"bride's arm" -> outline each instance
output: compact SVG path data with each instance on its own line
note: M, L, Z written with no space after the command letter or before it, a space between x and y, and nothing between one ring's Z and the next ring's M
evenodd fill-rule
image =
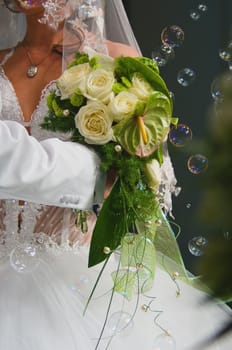
M99 161L96 155L90 150L84 146L76 143L68 142L63 142L57 139L48 139L39 143L34 137L28 135L24 127L16 122L10 121L0 121L0 198L5 199L20 199L37 203L82 209L91 209L95 186L98 175Z
M113 57L114 58L120 56L124 56L137 57L141 55L135 49L130 46L121 43L110 41L111 40L106 40L109 56Z

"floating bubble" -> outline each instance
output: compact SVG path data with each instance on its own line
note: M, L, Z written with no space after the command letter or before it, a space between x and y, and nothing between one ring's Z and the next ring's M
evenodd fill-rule
M188 244L188 248L192 255L193 254L195 256L199 256L203 255L205 247L207 246L208 242L208 241L205 237L201 236L198 236L191 239Z
M223 73L225 74L220 75L214 79L211 85L211 94L213 98L216 102L222 102L226 96L226 91L231 91L232 77L232 75L230 71L228 72Z
M224 61L228 62L232 60L232 50L227 47L227 48L220 49L219 52L219 57Z
M157 50L153 50L151 55L153 60L157 63L158 67L163 67L167 64L167 60L164 54L161 53L159 49L155 49Z
M191 207L191 203L187 203L186 206L187 209L190 209Z
M129 313L121 311L119 311L114 313L113 313L110 318L107 325L108 332L110 336L117 334L124 335L128 335L131 331L132 330L134 325L132 316Z
M184 38L184 32L180 27L176 25L172 25L172 26L164 28L161 33L161 40L163 44L173 48L178 47L179 47L183 44Z
M191 10L190 13L190 18L195 21L199 20L200 18L200 13L199 12L195 10Z
M73 292L78 294L82 296L83 297L88 297L90 292L91 287L90 284L90 279L88 275L82 274L81 274L78 279L78 281L74 284L76 285L71 286L71 288Z
M167 45L164 45L164 44L160 46L160 51L165 57L167 61L174 58L175 57L175 53L173 48L171 46Z
M177 75L177 79L178 83L184 87L188 87L190 85L195 81L196 77L196 75L193 69L189 68L184 68L180 70Z
M186 125L184 124L180 124L175 127L172 128L169 133L169 139L172 144L177 147L181 147L185 146L187 142L189 142L192 138L192 132L190 128Z
M211 84L210 91L211 89L211 95L215 101L221 101L223 97L222 94L222 88L221 79L222 78L218 77L216 78L215 78Z
M152 51L152 56L153 60L155 60L158 66L161 67L165 66L170 59L174 58L175 54L174 55L174 51L171 46L166 45L162 45L159 47Z
M207 169L208 165L208 159L204 156L200 154L197 154L190 157L187 162L188 170L192 173L197 175L203 172Z
M175 102L175 94L171 91L169 91L169 93L173 103Z
M153 350L175 350L176 348L176 343L174 339L171 335L164 333L156 337L156 338L153 344L152 349Z
M198 5L198 9L203 12L206 12L208 10L208 6L205 4L203 3Z
M11 265L17 272L26 273L32 272L39 264L40 263L40 259L38 255L37 249L33 244L29 243L25 243L19 245L11 251L10 256L10 261Z

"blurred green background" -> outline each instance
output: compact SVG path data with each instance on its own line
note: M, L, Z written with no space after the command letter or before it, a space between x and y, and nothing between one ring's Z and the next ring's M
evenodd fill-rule
M207 179L207 171L197 175L192 174L187 167L187 160L193 153L200 153L204 154L205 150L201 142L207 140L207 136L209 124L209 109L213 101L211 93L211 86L214 79L222 73L229 70L228 62L223 61L219 55L219 50L224 48L232 38L232 0L193 1L179 0L123 0L126 10L143 55L151 58L153 53L161 44L161 32L166 26L177 25L183 29L185 37L183 45L175 49L175 58L169 61L164 67L160 67L160 72L167 84L169 89L174 95L174 115L179 118L179 122L187 125L191 128L193 135L193 141L189 143L188 147L178 148L169 143L168 145L179 186L183 188L178 197L173 197L173 212L176 223L181 227L181 233L178 240L186 266L193 273L197 272L197 266L199 258L189 252L188 243L193 237L202 236L208 239L214 235L221 238L229 229L223 221L216 224L209 220L203 221L198 213L202 210L201 204L204 193L204 184ZM195 71L196 79L194 83L186 87L181 86L177 81L177 74L184 67L189 67ZM194 10L200 15L196 21L190 17ZM199 5L205 5L206 11L199 10Z

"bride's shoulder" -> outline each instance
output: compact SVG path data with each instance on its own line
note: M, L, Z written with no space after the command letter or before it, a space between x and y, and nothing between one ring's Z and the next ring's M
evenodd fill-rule
M131 46L116 42L114 42L107 40L106 42L109 53L110 56L112 57L125 56L138 57L139 55L138 51L132 47Z

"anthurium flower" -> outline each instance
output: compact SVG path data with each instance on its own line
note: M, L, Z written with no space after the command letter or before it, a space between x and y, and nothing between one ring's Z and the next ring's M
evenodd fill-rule
M139 116L135 115L122 120L122 121L113 127L113 137L114 141L119 143L128 153L137 155L140 157L145 157L153 153L160 145L163 142L169 131L172 113L172 105L170 99L164 94L162 92L154 91L149 97L143 115Z

